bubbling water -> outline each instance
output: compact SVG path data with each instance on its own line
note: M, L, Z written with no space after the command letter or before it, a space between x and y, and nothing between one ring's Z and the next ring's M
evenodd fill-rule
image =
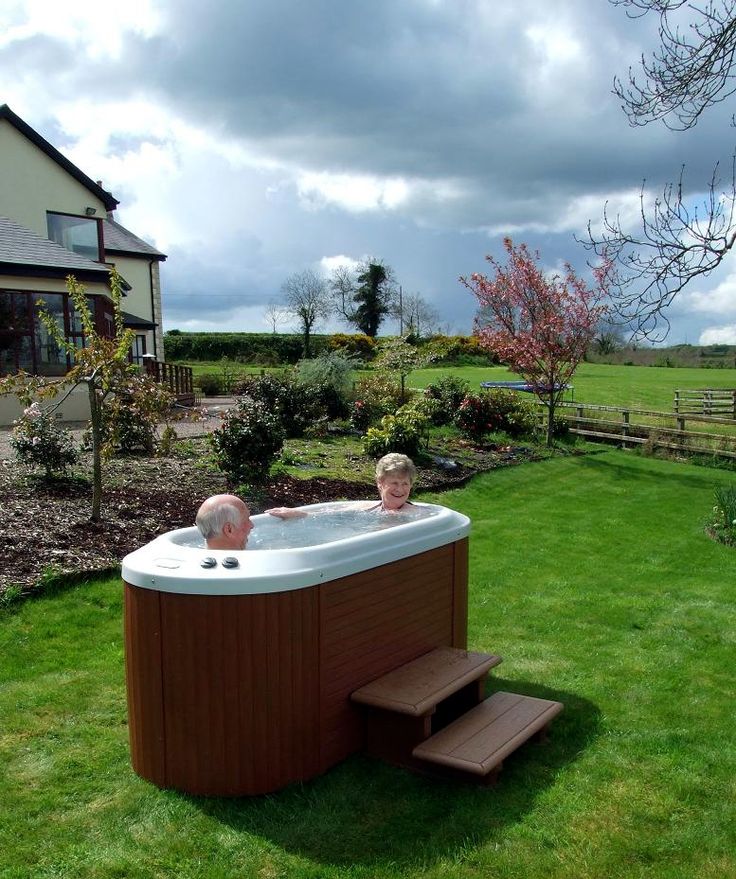
M260 517L248 539L247 551L259 551L304 548L328 543L394 527L438 515L441 508L412 504L393 512L382 511L377 503L367 505L363 502L343 502L312 509L305 517L285 520L269 515ZM195 548L204 548L204 542L198 532L191 532L175 540L179 544Z

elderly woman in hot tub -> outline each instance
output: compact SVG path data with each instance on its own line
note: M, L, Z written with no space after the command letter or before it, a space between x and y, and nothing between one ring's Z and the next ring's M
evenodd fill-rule
M380 498L380 502L368 502L361 508L367 511L394 513L405 510L413 504L408 500L416 475L416 468L412 460L408 456L398 453L389 453L378 461L376 467L376 482ZM307 515L305 511L286 507L279 507L266 510L268 514L283 519L300 518Z

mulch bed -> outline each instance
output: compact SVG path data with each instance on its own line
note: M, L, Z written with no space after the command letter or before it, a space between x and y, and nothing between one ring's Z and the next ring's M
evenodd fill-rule
M48 483L26 476L15 461L0 460L0 594L12 584L30 592L43 576L104 570L119 565L123 556L170 529L191 526L203 498L227 490L224 477L202 466L198 458L153 458L119 457L108 464L103 499L103 522L90 522L91 484L81 479ZM299 479L284 474L270 480L259 494L244 498L256 514L272 506L293 506L342 499L364 499L376 496L374 484L323 478ZM530 457L518 450L489 451L470 468L461 466L450 473L439 468L420 468L416 487L435 491L458 486L478 472Z

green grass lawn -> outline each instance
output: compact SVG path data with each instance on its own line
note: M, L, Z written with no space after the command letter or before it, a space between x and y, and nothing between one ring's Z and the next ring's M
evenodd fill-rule
M715 483L732 481L732 475L611 450L498 470L478 477L463 489L433 498L472 517L469 646L503 654L493 686L562 700L567 709L553 724L548 744L530 744L508 761L495 788L482 789L428 781L356 756L315 781L265 797L234 800L196 798L157 789L133 775L128 763L120 582L111 578L20 604L0 618L0 872L2 879L142 877L294 877L494 879L498 877L588 879L643 877L702 879L736 876L736 734L734 730L734 551L709 541L703 531Z
M673 408L676 389L736 388L736 369L710 369L619 366L582 363L572 379L574 400L592 404L649 409L671 412ZM453 367L452 373L466 379L474 390L479 390L481 381L496 381L517 380L517 376L504 367ZM408 381L412 387L422 388L448 372L448 367L419 370L411 374Z
M237 361L228 360L226 366L228 372L231 376L239 377L251 374L259 374L262 372L276 372L290 368L285 366L277 367L271 367L248 364L244 364ZM182 366L191 367L194 378L204 374L223 375L223 361L172 361Z
M584 363L578 369L573 380L575 400L592 404L672 411L676 389L722 388L736 388L736 369L712 369L624 366ZM505 367L441 367L414 371L408 378L409 387L422 388L449 372L467 380L473 390L479 390L481 381L502 381L519 379ZM193 368L195 376L205 373L222 374L221 362L188 362L184 364ZM236 375L274 371L280 368L265 368L232 362L229 366Z

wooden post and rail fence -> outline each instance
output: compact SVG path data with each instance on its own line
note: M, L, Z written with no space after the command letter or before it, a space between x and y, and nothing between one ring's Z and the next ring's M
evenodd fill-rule
M712 415L736 418L736 389L694 389L690 390L675 390L674 409L675 413Z
M661 448L685 454L703 454L736 459L736 390L707 390L676 391L674 412L667 412L629 407L619 407L573 402L560 402L556 408L556 417L568 424L571 433L596 441L612 442L624 447L647 444L653 448ZM697 425L700 429L688 429L687 424Z
M153 359L145 358L145 372L157 382L168 386L169 390L176 395L177 401L182 405L191 406L195 404L195 389L193 383L193 369L189 367L157 361Z

